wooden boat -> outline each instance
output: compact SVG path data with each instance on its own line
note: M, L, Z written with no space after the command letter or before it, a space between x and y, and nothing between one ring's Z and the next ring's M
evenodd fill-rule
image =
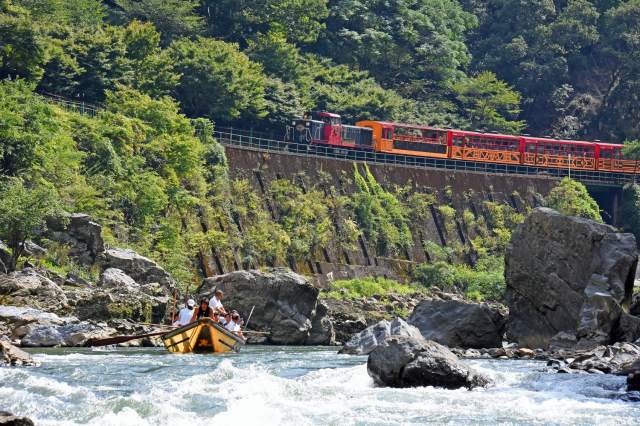
M244 343L244 339L230 332L209 318L201 318L201 319L172 331L162 336L161 337L166 349L175 353L221 353L233 351L237 352Z

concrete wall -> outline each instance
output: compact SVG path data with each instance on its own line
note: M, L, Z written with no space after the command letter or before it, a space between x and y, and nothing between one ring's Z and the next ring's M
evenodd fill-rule
M539 194L546 194L558 181L547 176L535 177L528 176L489 174L385 165L368 165L371 171L381 185L387 187L408 185L416 191L431 193L457 210L460 217L463 210L471 210L475 216L483 215L483 201L491 201L509 204L522 213L529 206L536 206L539 202ZM429 254L423 247L422 241L430 240L444 246L454 241L469 245L469 236L456 218L457 230L445 227L436 209L432 209L432 214L422 223L413 223L411 229L414 239L414 247L400 258L382 258L371 255L375 252L365 240L360 241L360 249L349 253L330 245L314 261L297 263L291 266L299 272L316 277L319 283L323 284L332 279L372 276L383 276L404 281L415 264L430 260ZM312 157L295 154L271 153L225 146L231 178L247 178L257 192L263 194L266 206L270 202L265 190L271 180L283 178L292 179L301 186L314 186L321 182L325 185L332 185L345 195L354 191L354 162ZM211 274L227 272L237 268L237 262L227 262L224 266L218 262L208 261ZM357 165L362 171L362 164Z

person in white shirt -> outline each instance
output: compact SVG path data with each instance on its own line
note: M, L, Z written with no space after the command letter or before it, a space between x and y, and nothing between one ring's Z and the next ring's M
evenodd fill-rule
M212 297L209 302L209 305L213 310L218 312L222 314L226 314L226 312L223 305L221 301L223 299L224 295L223 291L218 289L216 289L213 296Z
M226 329L238 335L242 336L242 332L240 324L240 318L239 314L235 313L231 316L231 319L225 326Z
M185 307L180 310L178 318L173 324L175 326L182 326L186 325L190 323L192 318L195 305L195 301L193 299L189 299Z

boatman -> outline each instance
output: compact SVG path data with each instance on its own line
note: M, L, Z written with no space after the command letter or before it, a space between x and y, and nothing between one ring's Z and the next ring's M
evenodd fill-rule
M178 318L173 324L175 326L182 326L186 325L190 323L193 316L195 306L195 302L193 299L189 299L185 307L180 310Z
M214 293L214 294L209 301L209 306L215 311L223 315L227 314L226 313L225 309L221 301L223 299L224 295L223 291L218 289L216 289Z

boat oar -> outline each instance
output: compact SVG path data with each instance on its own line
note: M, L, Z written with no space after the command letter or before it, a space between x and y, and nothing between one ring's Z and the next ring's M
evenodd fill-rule
M244 327L243 331L245 331L247 328L250 320L255 308L255 305L253 305L247 320Z
M86 347L104 346L122 343L133 340L156 336L163 335L169 332L169 330L145 334L139 335L117 336L108 338L96 339L89 339L85 344Z

